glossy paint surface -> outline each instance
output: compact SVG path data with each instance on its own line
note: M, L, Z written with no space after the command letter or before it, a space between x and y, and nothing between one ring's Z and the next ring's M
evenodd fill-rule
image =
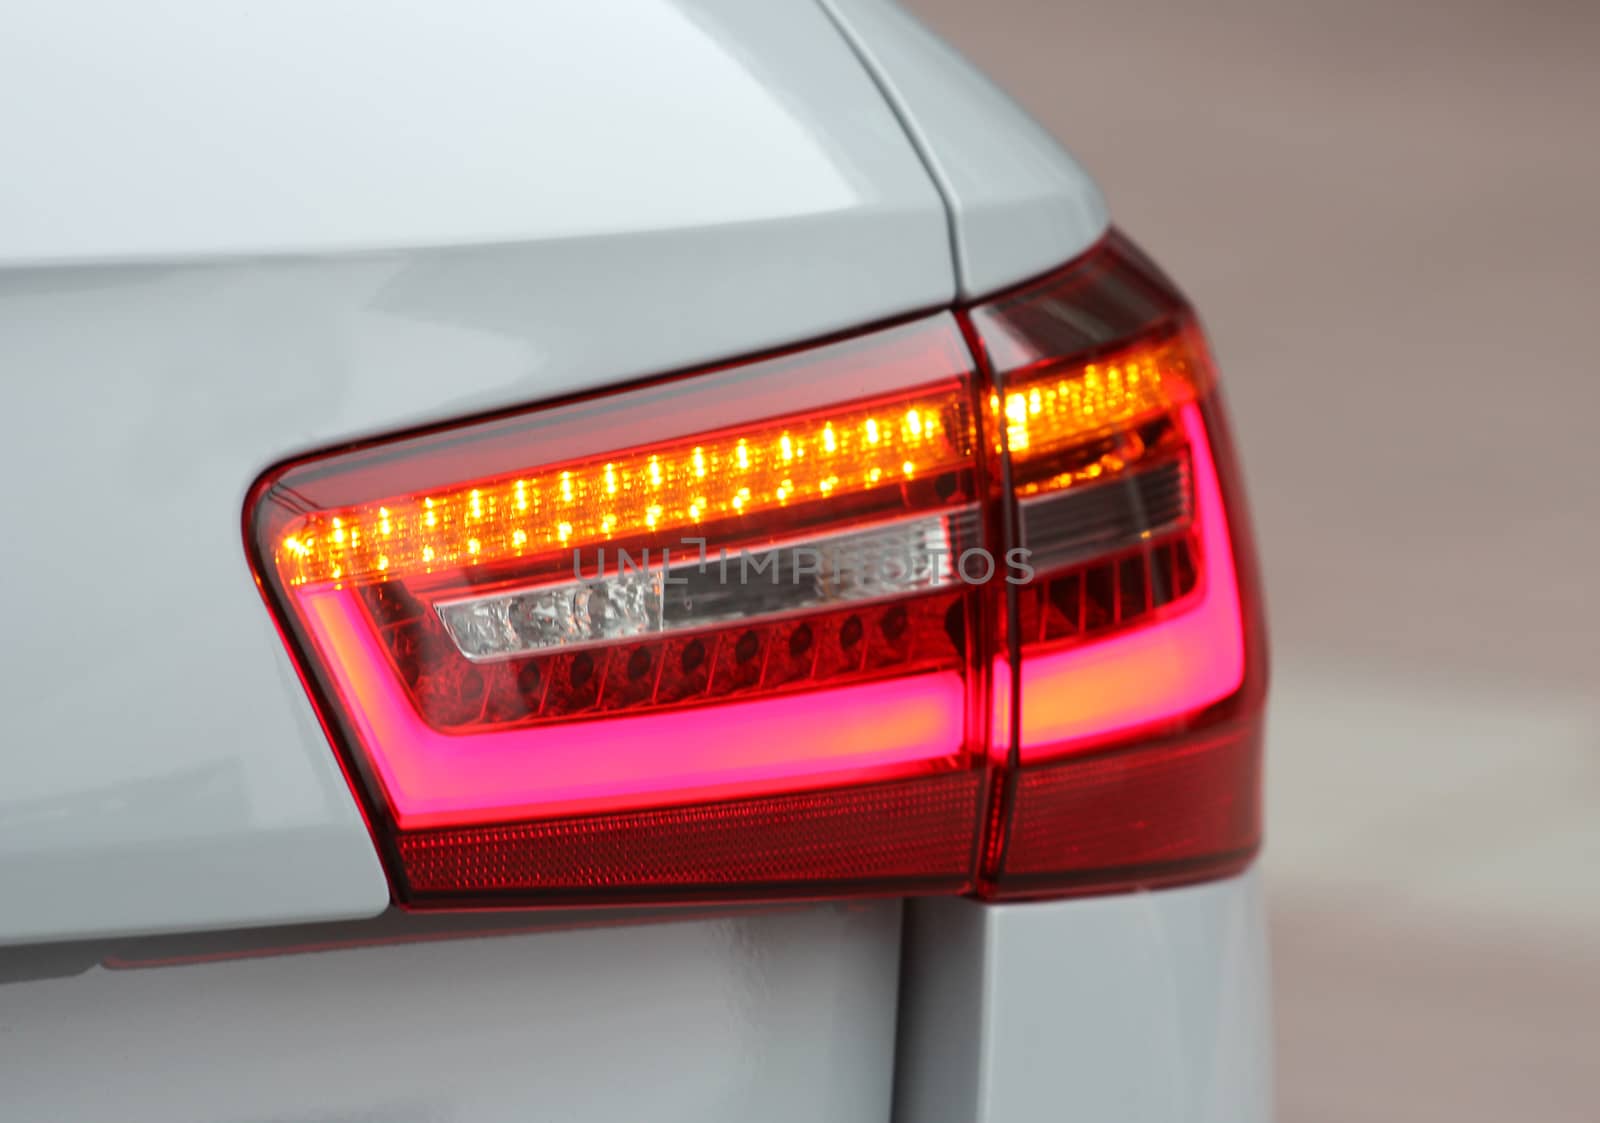
M888 222L902 200L885 198L885 185L905 183L904 144L850 53L812 3L752 4L712 0L615 0L570 5L490 0L396 10L383 0L246 5L170 0L132 7L109 0L64 0L11 12L0 48L0 132L7 137L7 173L0 185L0 262L16 264L335 252L574 239L837 216L877 207Z
M77 132L15 133L34 158L13 161L0 195L0 260L58 265L0 270L0 368L7 372L0 440L7 479L0 510L9 538L0 573L13 598L0 668L0 943L373 915L390 897L372 843L250 576L240 537L244 496L260 472L284 456L388 431L531 402L783 345L949 302L955 289L940 200L895 118L825 14L812 6L638 2L604 34L580 35L588 6L560 6L580 26L533 37L520 6L489 4L450 31L420 17L364 20L292 4L257 11L249 44L224 36L213 56L185 54L172 22L213 18L197 4L126 17L106 6L93 28L30 10L0 51L59 50L58 69L77 67L76 124L112 145L137 142L152 158L122 167L121 191L107 190L102 154L58 152ZM479 180L403 174L395 160L455 129L509 178L491 192ZM291 209L283 175L233 167L214 146L187 180L182 147L226 128L242 147L274 141L314 203ZM447 90L419 117L438 83L373 96L377 70L453 45L479 64L453 64L476 94ZM562 86L564 125L523 111L555 94L547 70L584 71L596 74L589 101ZM600 173L652 152L645 137L676 136L686 160L611 181ZM350 63L322 71L315 113L291 65L303 49ZM211 94L171 113L134 113L130 89L163 106L202 78ZM0 68L0 87L11 89L43 64ZM476 37L493 31L518 47L516 63ZM99 202L76 198L80 180L99 169ZM376 249L493 238L503 246ZM653 55L651 68L614 66L631 51ZM380 192L366 177L374 166L390 170ZM151 257L161 263L58 264ZM223 251L270 256L211 261Z
M1265 923L1258 873L1195 887L1063 901L987 906L950 898L909 904L896 1094L895 1123L1021 1123L1042 1118L1130 1123L1266 1123L1271 1117L1272 1067Z
M507 935L391 942L333 950L249 956L249 933L235 938L235 958L168 966L93 967L71 977L7 983L4 971L28 967L29 949L0 949L0 1117L73 1123L256 1123L267 1120L409 1123L523 1123L528 1120L760 1120L772 1123L882 1123L890 1115L901 906L885 902L867 906L821 906L725 918L594 925ZM169 940L114 950L124 965L181 958L193 941ZM331 943L395 935L394 927L368 923L325 927L315 938ZM507 916L500 923L511 930L533 918Z
M1105 233L1109 222L1104 198L1082 167L1039 125L952 48L890 0L821 0L869 67L916 144L947 204L962 296L979 298L1050 270L1083 252Z

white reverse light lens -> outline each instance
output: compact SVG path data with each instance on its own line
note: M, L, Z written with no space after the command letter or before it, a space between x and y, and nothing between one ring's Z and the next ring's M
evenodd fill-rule
M483 661L525 652L634 637L661 630L663 570L657 570L611 576L599 581L562 583L485 598L437 604L437 612L461 653L470 660Z
M956 581L956 554L978 543L976 507L952 515L907 519L866 530L708 556L705 561L610 573L602 577L502 591L490 596L436 603L435 610L463 656L478 662L702 627L742 619L758 619L823 608L838 603L868 601L938 588Z

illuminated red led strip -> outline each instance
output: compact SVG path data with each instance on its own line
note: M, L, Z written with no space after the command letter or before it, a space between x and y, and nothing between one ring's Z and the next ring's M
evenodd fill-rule
M305 598L306 617L320 648L333 654L330 667L363 743L386 746L373 761L398 825L404 829L684 802L855 781L882 769L921 764L944 766L960 753L966 691L960 674L951 671L796 695L725 703L709 721L703 711L687 710L610 718L606 721L520 728L474 734L467 752L461 738L430 729L417 714L351 591L326 589ZM804 728L804 752L796 741L777 732Z
M1197 596L1180 612L1088 644L1029 655L1023 661L1022 686L1025 702L1021 718L1021 750L1024 763L1062 754L1084 745L1103 743L1203 708L1239 690L1245 673L1244 640L1232 542L1208 437L1197 406L1186 406L1177 414L1193 460L1195 527L1201 563ZM1003 702L996 707L994 736L1002 741L1010 735L1010 717Z

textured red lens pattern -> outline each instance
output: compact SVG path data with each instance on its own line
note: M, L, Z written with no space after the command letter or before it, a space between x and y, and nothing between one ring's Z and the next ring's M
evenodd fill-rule
M961 666L965 659L962 594L955 590L642 642L614 644L492 663L473 663L461 655L436 615L395 581L364 587L359 593L395 669L405 683L420 716L437 730L461 733L734 699Z
M1019 625L1024 646L1061 644L1092 639L1155 619L1160 612L1181 602L1195 591L1198 578L1195 559L1197 547L1191 535L1183 534L1141 548L1059 572L1041 575L1018 590Z
M398 838L405 879L410 893L475 895L511 891L537 892L549 898L615 888L713 894L721 888L755 892L821 882L913 884L960 889L970 878L977 827L978 773L963 771L900 782L695 806L477 828L404 833Z
M1261 744L1259 723L1167 745L1142 746L1025 768L1020 773L1000 878L1001 892L1026 892L1042 879L1069 882L1076 876L1093 875L1097 888L1181 880L1203 873L1208 877L1243 864L1257 847L1261 829L1259 796Z

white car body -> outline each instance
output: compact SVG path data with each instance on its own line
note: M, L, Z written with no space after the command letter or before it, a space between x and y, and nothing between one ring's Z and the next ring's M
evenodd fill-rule
M174 0L135 7L71 0L12 12L0 44L0 126L9 158L0 185L0 455L5 465L0 576L12 594L0 687L0 1119L162 1120L802 1120L1266 1120L1271 1101L1265 948L1256 875L1159 892L1004 906L958 900L423 918L396 912L373 841L245 563L239 516L252 481L288 455L819 338L1008 287L1073 258L1107 230L1104 203L1072 158L946 46L879 0L653 0L575 5L482 2L403 11L374 0L253 6Z

